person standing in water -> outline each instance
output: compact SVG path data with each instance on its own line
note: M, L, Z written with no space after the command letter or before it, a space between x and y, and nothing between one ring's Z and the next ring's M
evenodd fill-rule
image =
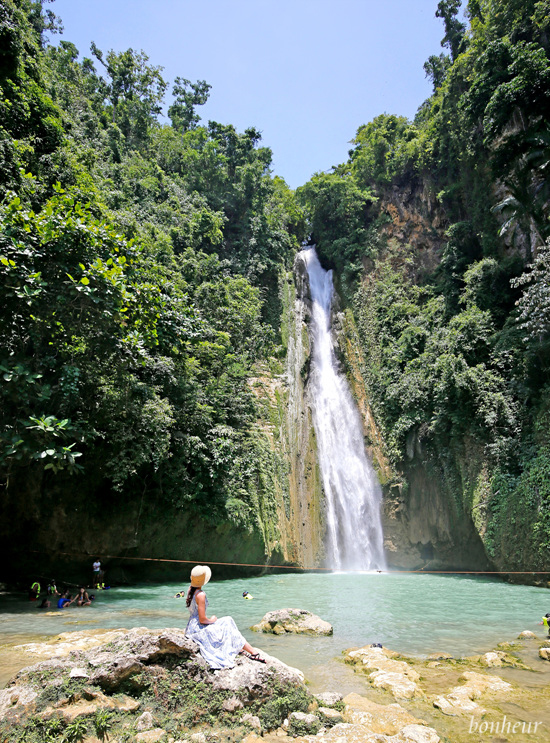
M207 584L211 577L211 571L209 566L194 566L191 572L191 583L187 593L186 603L191 615L186 628L186 635L197 643L201 654L212 669L230 668L235 665L235 658L237 654L241 653L251 659L263 663L267 662L260 655L245 639L238 629L233 619L229 616L218 618L214 615L209 618L206 614L207 600L206 595L202 587Z

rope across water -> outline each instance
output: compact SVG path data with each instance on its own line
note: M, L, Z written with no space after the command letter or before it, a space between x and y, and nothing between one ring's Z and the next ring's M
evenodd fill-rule
M267 569L286 570L310 572L324 572L329 573L338 572L331 568L312 566L284 565L276 565L269 563L245 563L212 561L201 559L196 560L183 559L125 556L119 556L96 553L60 552L54 554L72 557L99 557L104 560L138 561L175 563L196 565L201 564L236 567L251 567ZM487 571L465 570L428 570L420 569L414 570L394 569L372 571L358 570L346 570L341 572L350 573L357 573L374 572L386 574L441 574L456 575L460 574L471 575L543 575L550 576L550 571L535 571L531 570L517 571ZM33 553L48 554L43 550L28 550Z

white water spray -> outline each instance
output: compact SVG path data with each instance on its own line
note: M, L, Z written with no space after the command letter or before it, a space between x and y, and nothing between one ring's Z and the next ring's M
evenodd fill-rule
M325 271L320 264L314 248L302 251L308 272L312 304L312 316L310 330L312 337L312 350L310 378L313 419L316 433L320 468L325 492L327 529L326 542L327 567L337 570L371 570L384 568L383 535L380 515L381 489L375 472L366 454L361 419L344 375L338 371L331 333L332 271Z

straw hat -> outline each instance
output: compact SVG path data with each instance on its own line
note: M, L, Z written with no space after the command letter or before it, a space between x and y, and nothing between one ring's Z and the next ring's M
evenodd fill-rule
M193 568L191 572L191 587L201 587L207 583L208 583L211 577L211 570L208 566L204 566L198 565Z

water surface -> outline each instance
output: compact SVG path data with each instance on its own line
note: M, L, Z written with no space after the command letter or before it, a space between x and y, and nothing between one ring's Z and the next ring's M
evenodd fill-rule
M528 629L542 634L542 627L536 626L543 614L550 611L550 591L541 588L508 584L495 579L455 575L431 575L390 573L304 574L291 573L237 580L211 581L206 587L210 614L233 616L244 635L252 644L304 671L314 687L326 687L328 678L334 688L353 689L350 673L339 660L344 649L377 642L401 652L420 655L443 651L459 656L489 650L499 642L514 639L520 631ZM188 615L184 599L174 598L174 593L187 586L183 583L114 588L96 593L96 600L91 607L72 607L67 610L40 610L20 596L0 595L1 643L12 643L24 635L28 640L75 630L143 627L156 628L186 626ZM267 612L281 608L308 609L333 625L333 637L275 636L253 633L249 628ZM255 597L249 602L241 597L246 589Z

